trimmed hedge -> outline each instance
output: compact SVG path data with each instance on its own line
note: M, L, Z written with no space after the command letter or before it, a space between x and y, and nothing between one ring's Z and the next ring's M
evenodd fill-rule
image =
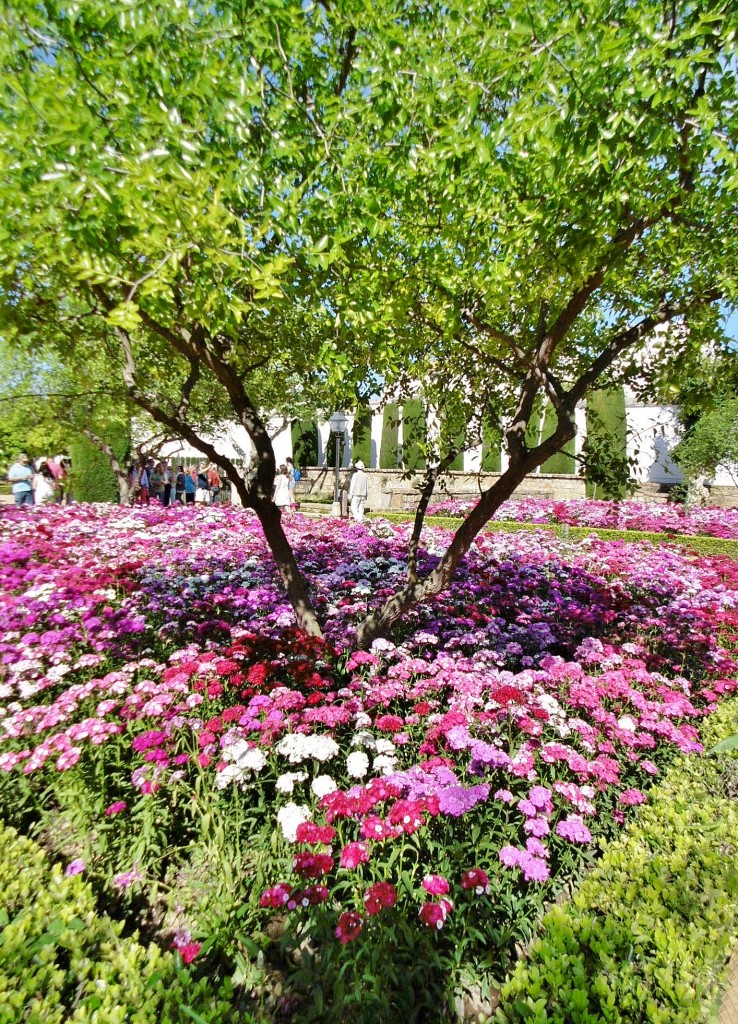
M723 777L730 768L730 757L683 758L672 767L621 840L606 846L602 861L567 904L552 908L542 920L542 933L503 988L496 1020L505 1024L685 1024L713 1019L725 967L738 931L738 803L723 792ZM736 701L731 701L715 713L702 730L707 746L736 730Z
M589 527L570 527L560 524L519 522L511 520L492 520L483 528L487 531L512 533L526 531L546 530L574 542L593 536L603 540L620 540L628 542L648 541L654 544L677 544L699 554L708 555L725 555L738 559L738 541L704 535L688 535L630 530L618 530ZM456 531L462 520L461 516L426 516L425 522L429 525ZM371 514L376 518L382 518L392 522L412 522L415 513L388 511Z
M81 876L65 877L59 864L51 866L40 847L11 828L0 826L0 1024L23 1021L33 1024L182 1024L198 1020L213 1024L237 1019L245 1024L251 1017L231 1015L233 991L227 982L218 991L205 980L196 980L173 953L163 951L154 945L142 946L135 937L121 937L122 924L96 912L94 894Z

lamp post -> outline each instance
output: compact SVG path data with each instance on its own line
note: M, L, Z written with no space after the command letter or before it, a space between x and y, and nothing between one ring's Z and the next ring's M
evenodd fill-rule
M341 518L341 505L339 485L340 455L340 451L341 441L347 426L347 419L343 412L336 412L329 418L330 429L335 439L335 475L334 498L332 510L332 515L337 518Z

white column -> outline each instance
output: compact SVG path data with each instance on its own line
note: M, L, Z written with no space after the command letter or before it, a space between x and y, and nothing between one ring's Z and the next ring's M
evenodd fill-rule
M574 446L575 466L574 471L576 475L582 475L582 468L579 461L587 436L586 401L580 401L575 408L575 427L576 431L574 439Z
M342 457L341 464L343 468L347 468L352 464L353 450L353 429L355 417L354 414L349 412L346 415L347 424L342 441Z
M318 450L318 465L322 467L326 465L326 456L327 448L330 437L330 425L327 421L317 423L318 440L317 444Z
M483 449L483 445L481 444L468 449L463 453L463 467L465 472L472 473L479 473L482 467Z
M383 412L380 408L373 411L370 428L370 468L374 469L379 468L380 462L380 456L383 422Z

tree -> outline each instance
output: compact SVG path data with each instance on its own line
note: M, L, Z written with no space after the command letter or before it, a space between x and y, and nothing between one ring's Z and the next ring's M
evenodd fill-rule
M738 462L738 396L725 396L714 408L708 411L695 422L674 450L673 457L689 481L702 475L713 476L720 465L735 467Z
M4 215L6 262L0 277L3 330L20 345L47 331L61 353L102 342L114 352L130 399L226 468L243 503L258 514L301 627L314 634L321 630L271 497L275 458L258 403L258 374L292 373L325 406L381 377L394 395L410 397L419 383L441 426L424 441L425 479L410 547L407 584L364 623L359 642L367 644L415 603L443 590L479 530L527 474L563 448L574 435L574 409L590 389L655 375L654 363L636 357L656 327L667 324L658 373L719 338L717 303L736 303L736 279L736 9L730 0L672 3L584 0L573 8L556 3L379 0L369 8L350 0L259 4L227 0L217 6L92 0L82 5L19 0L3 16L0 44L0 207ZM508 466L461 525L436 570L419 580L416 557L425 510L439 474L459 449L497 430L503 434ZM254 443L258 461L248 479L204 441L189 412L203 387L223 395ZM539 444L525 438L541 397L556 414Z

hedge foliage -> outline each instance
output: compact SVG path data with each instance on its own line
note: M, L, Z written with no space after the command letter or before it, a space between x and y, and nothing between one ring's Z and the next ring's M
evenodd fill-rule
M575 543L594 536L602 540L620 540L628 542L647 541L654 544L677 544L701 555L725 555L738 559L738 541L704 535L688 535L630 530L619 530L588 527L570 527L560 524L542 523L538 524L506 520L492 520L483 528L488 531L512 533L526 531L546 530ZM426 524L456 531L461 523L460 516L426 516ZM415 512L383 511L373 515L391 522L408 522L413 520Z
M503 989L496 1020L509 1024L682 1024L713 1020L723 973L738 931L738 806L732 786L726 789L726 775L736 781L735 760L707 756L681 760L674 765L622 839L607 846L602 860L567 905L552 907L543 920L541 935ZM707 746L737 730L735 701L717 711L704 732Z
M216 1024L236 1019L231 1015L232 991L226 982L217 992L206 980L197 980L173 953L139 943L136 936L121 937L123 925L97 913L93 893L81 876L65 877L59 864L51 866L39 845L0 824L0 1024L78 1024L181 1024L201 1021ZM237 1019L245 1024L247 1017L240 1015Z

